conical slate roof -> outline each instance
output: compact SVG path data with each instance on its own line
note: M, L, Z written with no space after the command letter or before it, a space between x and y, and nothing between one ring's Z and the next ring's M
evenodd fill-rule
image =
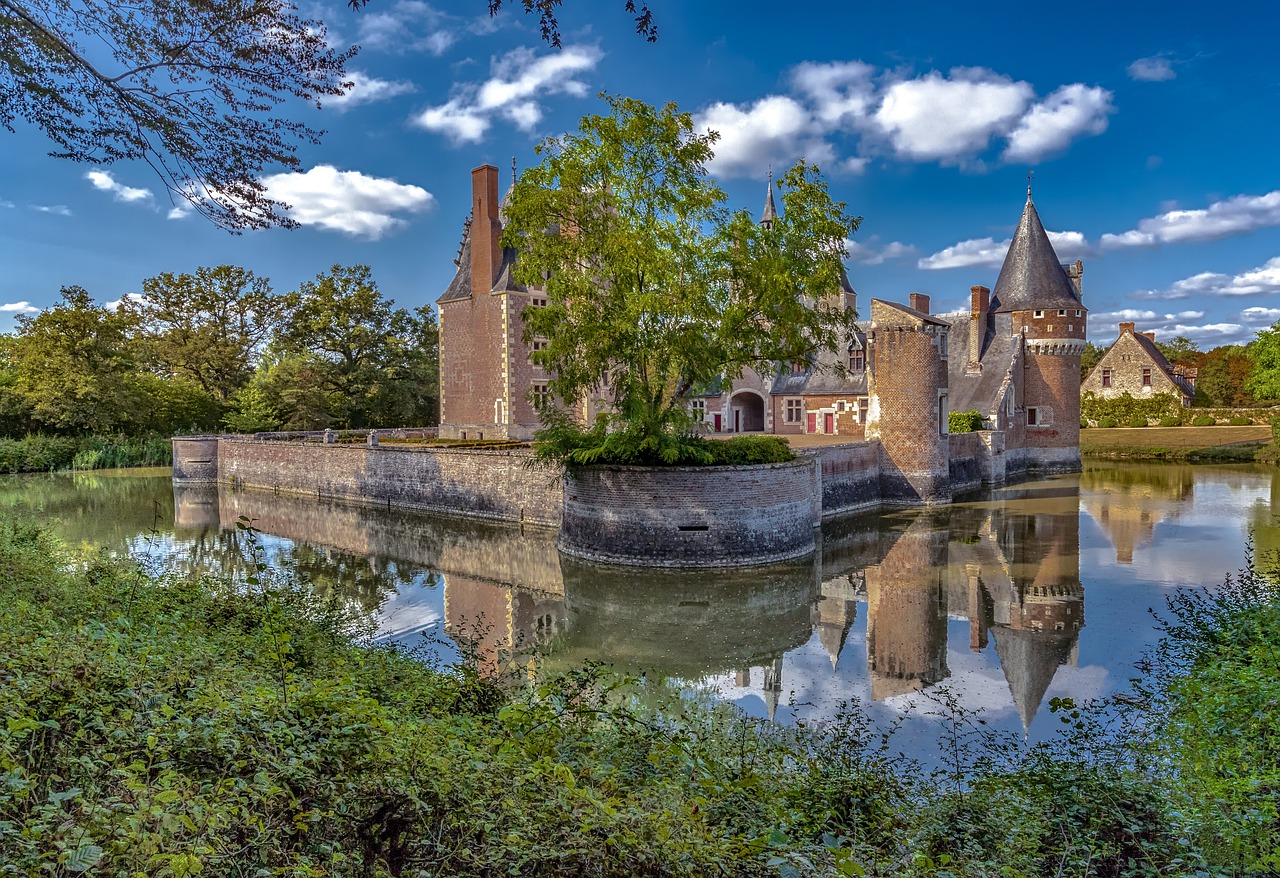
M1016 708L1026 732L1027 731L1059 666L1067 662L1076 633L1063 631L1041 632L1015 629L999 626L991 629L995 641L996 650Z
M765 203L761 218L761 225L771 225L777 218L777 214L775 206L771 176L770 176Z
M1082 307L1073 285L1063 269L1043 226L1033 203L1029 196L1021 219L1012 240L992 295L991 309L996 313L1028 310L1074 308Z

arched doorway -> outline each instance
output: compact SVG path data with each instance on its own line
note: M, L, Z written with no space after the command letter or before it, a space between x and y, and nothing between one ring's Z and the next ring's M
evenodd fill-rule
M764 399L758 394L748 391L740 391L732 396L730 402L730 424L733 432L763 432L765 428L764 405Z

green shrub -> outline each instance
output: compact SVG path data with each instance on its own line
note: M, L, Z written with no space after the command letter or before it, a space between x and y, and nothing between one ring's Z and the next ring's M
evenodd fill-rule
M1216 420L1212 415L1201 414L1193 417L1191 424L1198 427L1212 426L1216 425Z
M1137 415L1135 415L1126 420L1126 425L1131 428L1144 428L1148 426L1148 421L1146 417Z
M1160 419L1160 426L1165 427L1177 427L1182 425L1182 421L1180 417L1166 416Z
M1244 416L1232 416L1228 422L1230 426L1249 426L1253 423L1251 418Z
M1098 419L1097 423L1099 428L1113 428L1117 426L1118 422L1116 418L1109 416L1103 416Z
M1272 440L1273 444L1280 445L1280 417L1271 419L1270 423L1272 431Z
M85 437L48 436L32 434L20 439L0 439L0 472L16 473L25 472L46 472L69 469L98 469L143 466L163 466L172 463L172 451L170 439L161 436L139 437L116 436L112 437L91 436Z
M1086 392L1081 399L1081 414L1083 418L1097 423L1104 417L1114 418L1118 423L1126 423L1132 419L1140 416L1150 420L1166 417L1179 417L1183 414L1180 400L1170 393L1162 393L1142 398L1135 398L1126 391L1115 398L1101 398L1091 392Z
M724 440L713 440L708 442L708 447L712 454L712 465L748 465L781 463L794 460L795 456L794 452L783 437L768 435L740 435Z
M950 433L961 433L978 431L983 429L983 416L978 410L968 410L966 411L952 411L948 413L948 429Z

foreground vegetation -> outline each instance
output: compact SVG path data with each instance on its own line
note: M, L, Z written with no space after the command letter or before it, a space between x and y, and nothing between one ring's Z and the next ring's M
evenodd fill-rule
M8 521L0 529L0 863L16 874L188 875L1137 875L1264 871L1276 867L1276 722L1280 609L1269 579L1246 572L1216 597L1192 594L1173 603L1161 662L1152 664L1129 710L1106 726L1069 701L1055 701L1065 734L1041 746L1001 738L943 693L942 763L930 770L898 757L853 703L828 727L776 729L648 681L617 680L589 667L518 687L483 678L468 667L437 669L400 650L356 645L350 616L295 584L277 581L260 565L241 583L156 573L103 558L71 559L35 527Z
M19 439L0 438L0 473L23 473L147 466L166 466L172 464L172 445L169 437L83 436L51 436L32 434Z

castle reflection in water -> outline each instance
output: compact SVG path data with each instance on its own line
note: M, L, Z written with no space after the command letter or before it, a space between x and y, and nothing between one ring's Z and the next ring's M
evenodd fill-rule
M932 511L915 510L849 519L824 528L820 551L805 562L758 568L692 572L599 566L559 555L552 532L417 515L228 488L174 488L175 538L190 547L224 545L243 515L263 534L292 542L285 566L379 619L384 636L403 639L438 624L489 673L527 671L538 661L553 667L600 659L623 669L652 671L691 681L729 674L736 685L760 694L772 718L786 688L783 657L816 637L836 673L862 607L870 698L878 701L921 690L948 678L948 621L967 620L968 650L983 651L993 642L1015 708L1027 728L1060 665L1076 663L1078 633L1085 623L1079 564L1080 491L1074 478L1007 488L986 499Z

